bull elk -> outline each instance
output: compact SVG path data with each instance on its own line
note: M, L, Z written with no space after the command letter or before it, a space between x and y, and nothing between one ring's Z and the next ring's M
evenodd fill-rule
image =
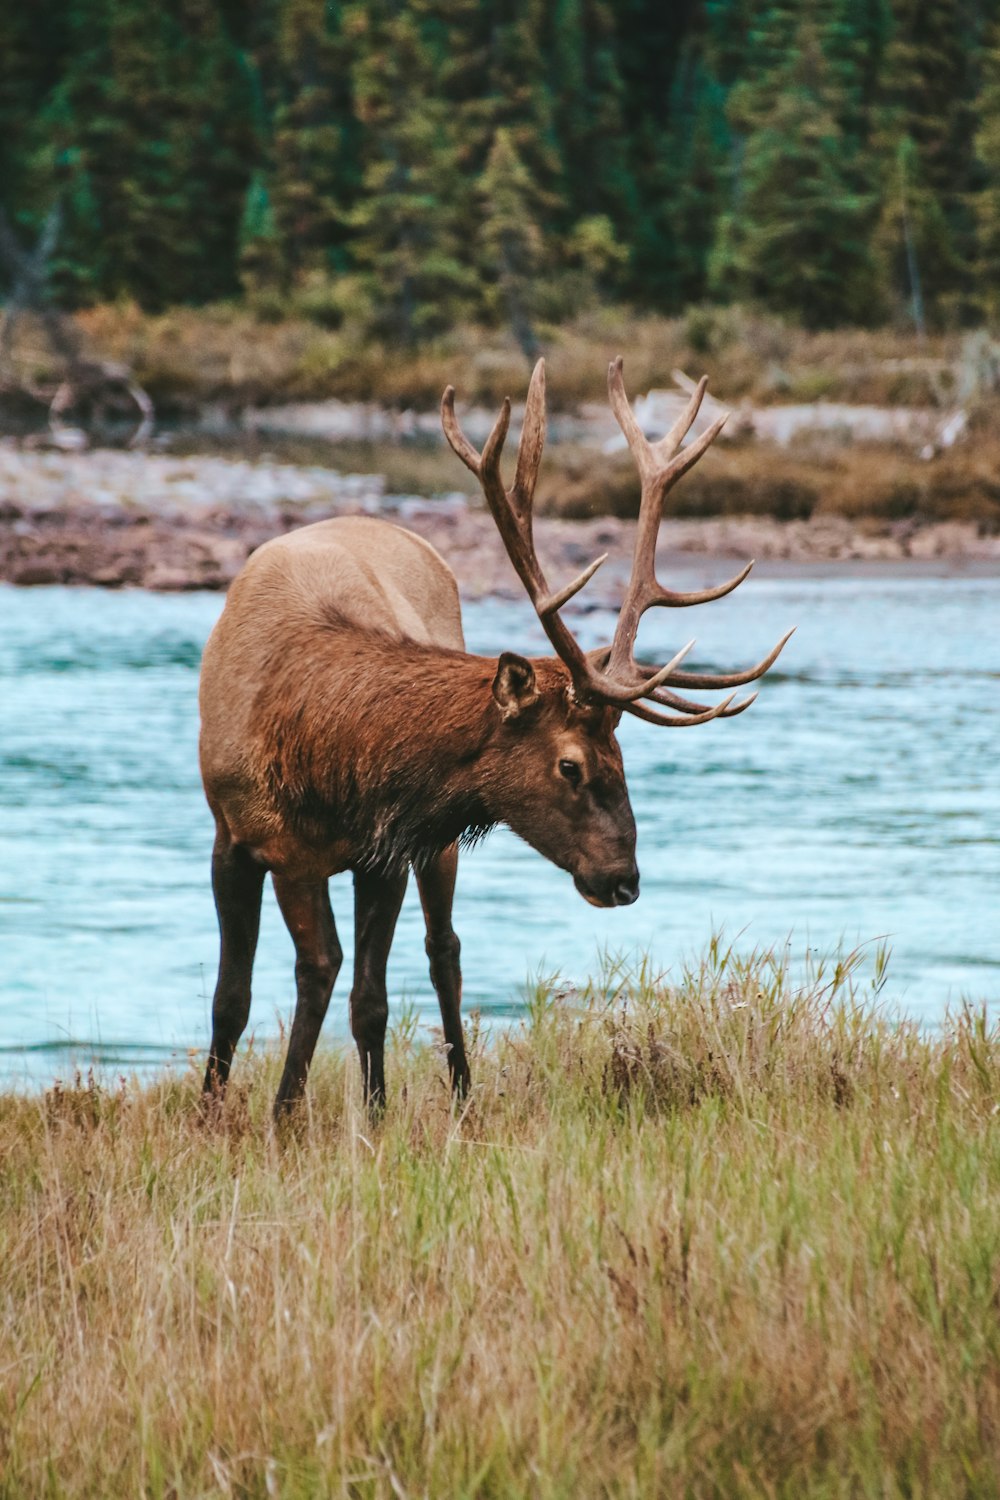
M610 647L584 651L560 614L606 558L601 556L567 586L551 591L534 550L531 506L546 433L544 364L539 360L531 379L513 486L505 490L499 462L511 414L507 400L480 454L460 430L450 385L441 401L444 430L455 453L477 477L509 556L556 655L532 659L505 650L496 660L465 652L456 580L428 542L382 519L340 518L309 525L261 546L237 578L206 648L200 685L202 776L217 828L211 869L222 943L204 1091L221 1095L248 1016L263 883L267 871L295 947L297 1002L274 1113L279 1116L299 1100L343 955L328 895L329 876L350 869L355 887L355 972L349 1013L370 1108L383 1104L387 958L411 865L422 902L431 979L439 1001L453 1089L462 1095L470 1082L460 1014L460 946L451 921L459 845L503 822L572 878L582 897L599 908L630 904L639 896L635 826L615 730L623 712L662 726L692 726L742 713L757 694L708 706L676 691L735 688L763 676L789 637L752 668L724 676L681 669L691 642L656 672L637 664L633 650L640 618L652 606L688 606L719 598L742 582L751 564L722 586L682 594L662 587L654 573L654 554L664 497L714 440L724 417L682 449L706 389L704 378L671 431L657 443L647 442L627 401L620 357L609 369L609 398L641 476L641 499L631 575Z

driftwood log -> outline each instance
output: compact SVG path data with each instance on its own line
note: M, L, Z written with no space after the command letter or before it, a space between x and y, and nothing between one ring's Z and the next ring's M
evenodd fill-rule
M61 208L57 203L49 212L33 250L22 246L5 211L0 207L0 266L6 273L8 291L0 322L0 393L16 393L46 406L51 442L59 448L86 446L90 435L79 427L70 426L65 418L72 411L90 410L90 429L103 435L109 427L111 410L134 411L127 447L142 447L153 431L155 416L152 400L125 365L95 358L84 351L77 327L53 306L47 295L51 260L57 246L62 222ZM15 330L28 315L42 327L59 373L54 379L37 381L29 372L18 371L15 353Z

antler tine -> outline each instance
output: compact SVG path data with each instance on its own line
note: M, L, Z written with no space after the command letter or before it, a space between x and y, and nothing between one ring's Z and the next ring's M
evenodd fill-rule
M653 691L670 679L680 662L688 655L695 645L693 637L683 646L667 664L644 680L625 688L611 701L632 702L650 695Z
M455 395L454 387L448 384L442 397L441 408L442 426L450 445L455 453L478 478L480 474L481 461L479 454L462 432L454 409Z
M608 379L609 400L613 412L636 462L642 479L651 467L651 447L640 427L625 391L623 375L623 357L619 355L609 364Z
M661 687L648 696L655 702L678 708L686 714L707 713L712 706L690 702ZM733 708L723 707L723 711L717 717L728 718L741 713L754 702L758 695L756 691ZM728 703L732 701L732 695L724 701Z
M529 513L542 457L546 434L546 388L544 359L539 358L533 371L526 400L525 413L518 450L514 486L514 495L520 507Z
M607 560L608 554L604 553L596 559L575 579L561 590L539 602L537 606L539 615L543 616L555 613L571 598L582 589L603 563Z
M651 445L652 452L665 461L670 459L677 453L700 410L708 384L708 377L703 375L692 392L687 406L664 437Z
M691 715L670 715L660 713L641 703L632 703L624 706L625 711L631 713L645 721L668 727L688 727L723 717L731 717L749 707L756 697L756 692L732 710L730 705L735 697L734 692L718 705L702 713Z
M606 673L595 670L585 654L581 653L586 676L582 686L586 692L618 707L626 707L644 698L655 696L655 691L673 675L679 662L688 655L696 642L692 639L663 667L645 679L640 676L631 682L623 682Z
M656 702L666 705L686 714L698 714L710 712L712 705L697 702L683 697L662 686L652 690L648 696ZM610 647L602 647L587 651L588 660L598 671L606 664L610 651Z
M441 410L443 427L451 447L478 479L509 557L530 598L553 648L569 669L575 688L583 694L595 690L585 653L557 613L563 604L582 588L608 555L602 555L567 586L554 593L550 592L533 546L532 501L543 450L546 424L544 360L538 360L529 387L513 486L508 491L503 484L500 459L510 420L510 402L507 398L480 455L463 433L454 410L455 390L450 384L443 394Z
M608 368L609 401L640 471L642 490L633 558L632 573L619 617L608 664L609 675L620 681L623 676L634 680L638 674L633 654L639 623L644 612L655 605L680 607L722 596L740 583L749 569L730 582L714 590L701 590L688 593L665 590L655 577L655 551L665 495L683 474L696 463L721 429L727 414L714 421L686 450L680 446L691 427L703 401L708 379L702 376L683 413L664 438L651 445L639 427L625 389L621 355Z
M668 680L676 685L697 688L727 688L741 686L758 679L772 666L795 631L794 626L776 645L768 655L753 667L742 672L723 674L701 673L686 671L681 671L674 674Z
M660 686L652 691L648 696L652 701L675 709L686 714L699 714L709 712L713 705L698 702L684 698L664 686ZM734 710L728 710L720 717L729 717L738 712L742 712L744 705Z
M511 409L510 397L506 397L502 403L501 410L485 443L479 462L479 476L484 482L488 479L496 484L500 492L505 492L500 469L500 458L509 428Z
M727 422L729 413L724 412L696 439L687 448L683 449L663 468L658 471L655 477L659 488L658 500L661 505L666 494L676 483L701 457Z
M510 399L506 397L480 455L461 430L454 408L454 388L448 385L442 399L441 411L443 428L451 447L478 479L510 559L533 601L538 593L548 592L532 548L530 517L512 504L512 494L506 491L500 467L500 460L509 427L511 411Z
M713 601L730 593L744 581L754 566L754 560L750 560L734 577L722 584L696 591L676 592L661 588L656 603L668 607L681 607Z
M649 442L638 423L624 386L623 357L619 355L609 366L608 383L610 404L637 464L642 479L654 474L678 452L700 409L708 383L707 375L702 377L692 393L685 409L664 437L653 443Z
M671 726L692 725L741 713L754 701L755 693L733 707L734 692L713 708L682 698L666 686L735 687L760 677L776 659L792 632L761 662L747 672L721 675L678 670L694 643L689 641L665 666L647 676L633 658L635 638L642 614L653 605L682 606L719 598L735 589L749 573L752 563L723 585L681 594L663 588L655 577L655 548L664 497L673 484L698 460L725 422L724 414L684 450L681 446L697 415L708 382L700 380L683 414L663 439L651 445L642 433L625 393L621 356L609 368L610 402L639 468L642 494L631 575L611 646L598 652L585 653L558 613L564 604L582 589L608 556L599 556L575 579L558 591L549 591L533 542L532 503L544 445L546 426L544 361L537 361L529 386L513 484L508 491L502 481L500 459L510 420L510 400L505 400L481 454L467 440L456 417L454 387L446 387L441 406L443 428L453 450L479 480L510 559L529 596L548 639L570 673L578 697L605 702L653 723ZM676 710L666 715L642 702L644 698Z

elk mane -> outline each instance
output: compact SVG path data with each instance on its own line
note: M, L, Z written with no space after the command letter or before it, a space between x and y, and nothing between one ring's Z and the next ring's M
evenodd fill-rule
M302 835L335 829L370 851L365 863L378 868L401 868L408 862L418 865L453 842L474 843L496 826L471 778L461 775L476 760L491 736L489 687L494 664L448 648L423 644L355 623L328 607L321 619L302 629L300 641L274 654L254 711L265 781L274 810Z

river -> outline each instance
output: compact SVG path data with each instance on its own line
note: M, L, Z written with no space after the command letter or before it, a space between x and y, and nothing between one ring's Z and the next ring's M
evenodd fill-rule
M463 949L466 1006L496 1017L514 1014L531 976L557 974L572 982L599 971L603 953L648 958L675 978L718 931L741 948L790 943L793 961L885 938L892 948L886 1002L931 1024L963 997L1000 1004L1000 582L990 577L935 577L902 571L875 576L816 571L755 576L726 601L653 621L643 638L646 654L671 654L686 633L700 637L692 661L721 670L756 659L793 623L800 627L747 715L677 733L625 719L620 736L638 825L642 896L634 907L598 913L575 895L570 880L502 829L464 856L455 915ZM6 1086L34 1085L93 1063L115 1075L181 1061L207 1046L217 940L208 874L212 829L196 771L197 675L201 648L223 602L219 595L0 588L0 1074ZM255 977L252 1028L257 1037L273 1036L294 1002L291 945L268 892ZM430 1025L437 1014L426 973L419 907L411 887L398 928L388 975L393 1008L408 1001ZM529 607L486 600L464 609L470 650L545 649ZM346 1036L352 921L349 878L336 878L331 897L348 954L326 1025L326 1037ZM574 619L585 645L608 638L613 617L599 610ZM701 561L670 581L678 586L724 575L725 565Z

